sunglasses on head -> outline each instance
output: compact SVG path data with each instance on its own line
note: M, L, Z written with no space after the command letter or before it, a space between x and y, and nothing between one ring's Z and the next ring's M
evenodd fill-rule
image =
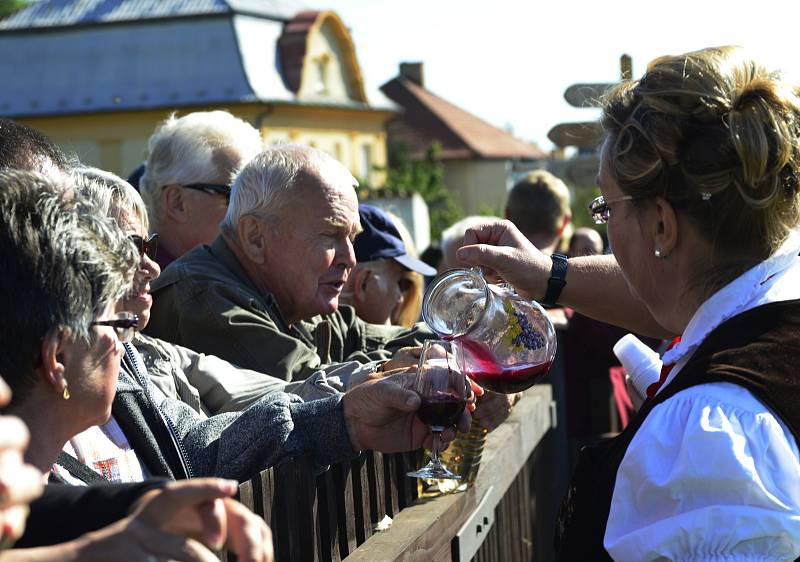
M150 259L155 260L158 242L158 234L154 233L149 238L145 239L137 235L130 235L129 238L134 244L139 252L140 256L147 255Z

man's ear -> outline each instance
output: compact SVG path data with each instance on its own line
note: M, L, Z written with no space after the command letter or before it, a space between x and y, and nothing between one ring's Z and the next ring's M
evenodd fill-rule
M563 218L562 223L558 231L557 236L558 238L562 237L566 229L570 223L571 221L571 214L567 212Z
M374 273L367 267L361 267L359 268L355 268L350 274L354 276L353 287L353 296L354 302L359 303L366 301L369 281Z
M655 210L657 217L653 233L652 232L654 248L660 251L665 256L669 256L674 250L677 245L679 236L678 219L677 215L671 203L662 197L655 197Z
M237 228L238 241L241 248L249 260L255 263L262 264L266 261L265 252L268 242L269 228L262 219L253 215L246 215L240 219Z
M47 333L41 344L41 368L44 380L53 390L59 394L63 394L64 390L67 386L67 381L65 377L66 364L72 351L68 347L68 331L60 328L54 328Z
M188 222L187 206L184 197L184 190L178 184L171 184L164 187L162 196L163 198L163 207L165 215L173 221L184 224Z

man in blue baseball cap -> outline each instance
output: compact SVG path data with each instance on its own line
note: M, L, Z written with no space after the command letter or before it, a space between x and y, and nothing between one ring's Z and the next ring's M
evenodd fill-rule
M356 238L353 244L357 263L351 272L339 301L354 307L358 316L364 321L374 324L390 324L393 310L402 305L408 282L407 273L411 271L426 276L436 275L436 270L409 254L397 227L387 213L373 205L361 204L359 208L360 220L363 230Z

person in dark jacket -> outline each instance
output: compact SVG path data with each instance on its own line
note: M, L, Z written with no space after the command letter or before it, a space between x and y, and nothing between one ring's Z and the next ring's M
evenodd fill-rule
M100 476L113 481L138 481L151 474L175 478L205 475L222 475L242 479L285 458L310 451L320 467L352 456L360 449L373 448L390 452L417 448L430 438L429 429L413 414L419 406L419 396L389 379L367 381L346 394L304 403L299 397L278 392L263 398L242 413L223 414L205 419L184 404L159 394L150 384L138 354L124 342L131 338L137 318L128 312L113 312L113 305L127 287L138 259L133 246L119 229L71 194L34 174L18 172L0 175L0 238L6 275L2 277L5 311L20 322L2 324L0 370L7 374L15 396L8 409L28 423L35 446L28 451L27 459L45 473L51 469L62 448L67 448L55 468L54 477L85 482ZM75 467L85 465L95 470L81 471Z

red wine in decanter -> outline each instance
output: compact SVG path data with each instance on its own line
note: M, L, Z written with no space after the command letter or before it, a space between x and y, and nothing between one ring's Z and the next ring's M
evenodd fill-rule
M521 364L510 366L499 365L490 350L485 344L464 339L461 343L467 353L468 375L480 385L486 389L496 392L508 394L519 392L531 387L540 378L547 373L553 361L537 364Z

